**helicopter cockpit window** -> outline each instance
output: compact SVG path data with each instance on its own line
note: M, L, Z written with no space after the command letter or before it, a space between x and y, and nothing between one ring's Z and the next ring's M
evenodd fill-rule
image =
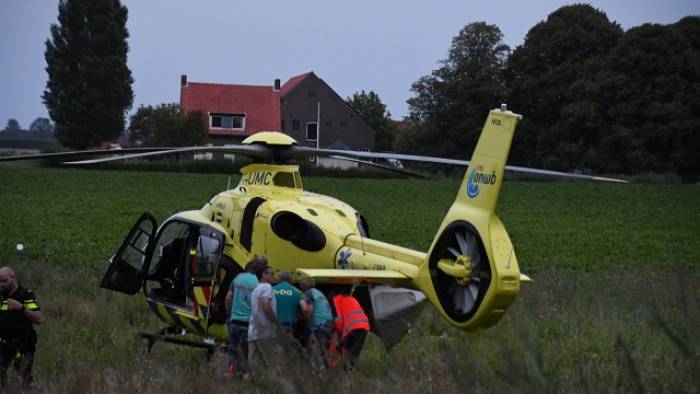
M170 222L161 231L155 246L154 252L150 266L149 276L159 273L163 274L165 270L167 270L172 266L176 265L177 261L184 252L186 246L184 242L187 238L187 234L189 229L189 225L181 222Z
M205 235L199 236L197 247L197 268L196 275L199 277L211 277L213 273L220 254L220 241Z
M150 263L150 269L148 275L148 289L156 295L162 296L175 301L179 300L184 301L186 294L187 279L185 267L185 259L188 254L188 247L187 242L190 229L190 224L179 222L170 222L160 231Z
M293 173L283 172L279 172L275 174L273 180L273 184L276 186L295 188L295 182Z

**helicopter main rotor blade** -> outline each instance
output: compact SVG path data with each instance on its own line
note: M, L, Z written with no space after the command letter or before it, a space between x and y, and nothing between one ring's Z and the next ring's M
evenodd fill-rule
M374 159L390 159L406 161L465 166L469 166L469 161L438 157L381 152L370 152L313 148L305 146L265 144L257 142L251 144L205 147L159 147L133 148L113 150L95 150L64 152L16 156L0 157L0 162L8 161L31 160L53 158L68 160L65 164L92 164L136 158L150 157L183 153L193 153L214 152L238 154L249 157L271 160L275 162L279 162L289 158L328 157L356 162L411 176L423 177L408 170L369 162ZM506 165L505 170L515 172L601 181L623 183L629 183L628 181L619 179L556 171L517 166ZM70 161L69 159L95 155L106 155L114 157L85 160Z
M132 154L149 152L173 150L179 148L165 147L148 147L146 148L109 149L97 150L73 151L48 153L0 157L0 162L5 161L17 161L28 160L49 159L53 158L60 159L69 159L74 157L77 158L85 156L102 155Z
M161 150L143 153L130 154L117 156L87 160L68 162L62 164L77 165L94 164L115 161L119 161L139 158L161 156L184 153L218 152L240 154L246 156L261 158L272 158L274 155L274 151L265 145L256 144L252 145L243 145L220 147L194 147L174 148L166 150Z
M467 161L445 158L427 156L400 154L394 153L372 152L342 150L338 150L318 148L314 148L302 146L293 146L285 148L285 154L294 157L308 157L312 156L329 157L334 155L366 160L375 159L393 159L405 161L412 161L445 164L468 166L469 162Z
M595 176L588 175L547 170L525 167L514 166L506 165L505 168L508 171L529 173L545 175L557 176L575 178L608 182L625 183L629 183L629 181L620 179L611 178Z
M302 146L293 146L285 148L285 155L296 157L308 157L312 156L327 157L335 155L368 160L369 159L394 159L404 161L408 161L467 166L469 165L469 161L429 156L413 155L391 153L352 151L324 149L320 149ZM506 165L505 170L509 171L554 176L620 183L629 183L629 181L619 179L564 172L548 170L517 166Z
M338 155L330 155L329 158L348 161L381 169L386 171L398 173L409 176L424 179L428 178L424 175L396 167L380 164L368 161L351 158Z

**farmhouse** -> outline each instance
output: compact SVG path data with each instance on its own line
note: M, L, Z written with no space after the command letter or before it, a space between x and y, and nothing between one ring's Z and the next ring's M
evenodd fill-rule
M308 72L291 78L282 85L279 79L274 80L274 85L242 85L190 82L184 74L181 79L180 104L184 111L200 110L205 116L209 132L209 140L212 145L222 145L239 142L252 134L262 131L281 131L291 136L301 145L324 148L335 148L342 147L352 150L372 151L374 147L375 131L366 123L349 106L330 86L312 72Z

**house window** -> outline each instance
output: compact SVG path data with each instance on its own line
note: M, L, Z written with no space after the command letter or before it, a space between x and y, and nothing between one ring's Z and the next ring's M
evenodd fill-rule
M312 99L316 97L316 93L312 91L310 91L307 93L307 97L309 98L313 98Z
M332 121L325 121L325 126L332 127Z
M300 126L300 124L299 120L292 120L292 130L299 130Z
M340 121L340 126L347 126L347 122L345 121Z
M234 129L241 130L245 129L245 124L246 118L245 114L238 114L216 113L210 113L210 128Z
M318 124L315 122L310 122L306 124L306 140L309 141L316 141L317 139Z

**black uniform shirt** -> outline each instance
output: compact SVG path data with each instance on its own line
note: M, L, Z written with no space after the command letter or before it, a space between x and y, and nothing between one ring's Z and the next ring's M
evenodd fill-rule
M36 338L36 334L34 330L33 323L25 316L23 312L9 309L9 300L13 299L24 305L25 309L33 311L41 310L37 304L33 292L19 285L15 292L9 296L1 296L2 302L0 305L0 338L5 340L25 338Z

